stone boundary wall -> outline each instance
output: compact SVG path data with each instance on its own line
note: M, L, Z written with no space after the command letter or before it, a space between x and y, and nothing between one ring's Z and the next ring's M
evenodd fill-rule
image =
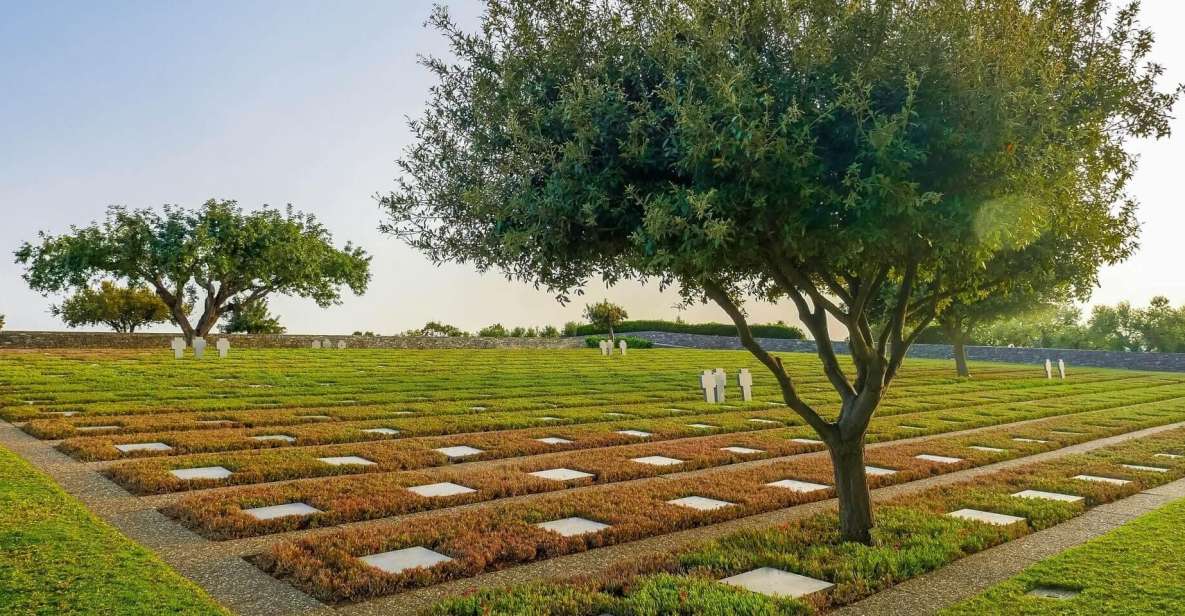
M330 340L335 347L339 341L344 340L348 348L387 349L476 349L489 348L512 349L556 349L585 347L584 338L517 338L358 336L336 335L288 335L212 334L205 336L212 351L218 338L229 338L232 350L238 348L311 348L313 340ZM0 331L0 349L42 349L91 348L148 349L168 350L172 339L180 334L156 333L123 334L107 332Z
M1075 366L1083 366L1155 371L1185 372L1185 353L1147 353L1100 351L1092 350L969 346L965 349L970 360L1042 365L1047 358L1055 362L1062 358L1070 371ZM681 347L705 349L743 349L737 337L661 332L632 332L628 335L649 339L659 346ZM759 341L766 350L788 352L815 352L814 341L760 338ZM940 344L914 344L908 353L909 357L940 359L953 359L952 346ZM836 341L834 345L837 353L848 353L847 343Z

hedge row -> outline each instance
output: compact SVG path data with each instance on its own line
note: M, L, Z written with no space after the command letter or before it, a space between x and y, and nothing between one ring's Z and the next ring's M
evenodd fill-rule
M735 325L716 323L683 323L660 320L633 320L624 322L614 327L614 333L621 333L649 331L725 336L738 336ZM793 339L805 339L803 331L797 327L777 324L750 325L753 335L760 338ZM575 335L585 336L609 333L607 329L594 325L581 325L576 328Z

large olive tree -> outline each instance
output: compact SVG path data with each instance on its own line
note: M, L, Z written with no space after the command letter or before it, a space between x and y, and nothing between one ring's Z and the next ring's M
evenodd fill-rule
M323 307L340 301L341 287L346 286L359 294L364 292L370 277L368 255L361 249L347 243L343 248L334 248L330 234L312 215L266 208L244 213L234 201L210 200L195 210L168 206L159 211L111 206L105 220L58 235L42 233L36 242L23 244L16 252L16 261L26 267L24 277L32 289L48 294L87 287L95 278L111 277L149 286L166 306L188 340L206 335L224 314L276 293L311 298ZM187 314L187 297L204 294L197 322L192 324Z
M479 30L465 32L440 8L430 21L450 41L453 58L426 59L438 79L423 115L410 124L416 140L401 160L398 187L380 200L389 217L382 227L439 261L466 262L546 287L564 302L594 274L611 284L622 279L656 278L692 299L712 300L733 318L743 343L772 373L788 406L819 433L831 453L844 538L869 543L873 520L864 464L864 437L870 421L915 337L956 297L988 293L1009 280L1011 263L1027 263L1040 238L1076 236L1076 245L1045 259L1092 259L1125 252L1135 207L1123 191L1135 163L1123 146L1130 136L1164 136L1177 91L1157 92L1159 67L1145 63L1152 37L1135 23L1135 9L1120 9L1111 20L1105 3L1070 0L817 0L791 3L784 0L488 0ZM740 299L789 300L815 340L823 371L842 401L837 410L816 408L801 398L794 377L752 337ZM837 357L828 322L848 332L850 364Z

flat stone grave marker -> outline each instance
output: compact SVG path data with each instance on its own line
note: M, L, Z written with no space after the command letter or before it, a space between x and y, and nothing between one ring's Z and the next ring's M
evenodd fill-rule
M169 470L170 474L180 479L186 480L209 479L224 479L232 474L230 470L220 466L214 466L212 467L203 467Z
M487 407L483 406L471 406L468 410L475 411L483 411L487 410Z
M1165 453L1158 453L1153 456L1158 457L1169 459L1178 459L1184 456L1179 454Z
M972 445L967 448L978 450L982 451L994 453L1002 453L1007 451L1007 449L985 446Z
M230 348L230 341L225 338L220 338L216 344L216 348L218 352L220 358L227 358Z
M709 429L715 429L719 427L714 425L709 424L697 423L693 424L688 424L688 427L704 430Z
M801 444L818 445L824 444L824 442L820 440L807 438L791 438L790 441Z
M193 342L194 354L195 359L202 359L206 348L206 341L200 337L196 337Z
M477 492L473 488L449 482L441 482L437 483L408 487L407 490L423 497L444 497Z
M573 442L571 440L559 437L544 437L535 439L536 441L551 445L556 445L569 444Z
M897 472L895 469L890 469L867 465L866 465L865 469L867 474L875 476L886 476L894 474Z
M1027 592L1026 595L1042 598L1060 600L1068 600L1073 598L1080 594L1080 591L1066 588L1043 586L1038 586Z
M948 516L971 521L975 521L1000 526L1006 526L1020 522L1024 522L1025 518L1009 515L971 509L962 509L948 513Z
M763 450L740 446L729 446L721 448L720 450L741 455L751 455L765 452Z
M449 557L421 546L417 546L403 549L390 551L363 557L359 559L366 564L388 573L395 574L411 569L420 568L429 568L435 565L454 560Z
M74 429L80 432L87 432L104 431L117 430L121 428L121 426L115 425L96 425L92 426L79 426Z
M964 460L960 458L929 454L920 454L913 457L921 460L939 463L950 464L957 463Z
M691 412L690 410L677 408L668 408L667 411L673 413L684 413Z
M716 386L715 390L716 402L723 403L726 401L726 391L727 379L726 374L722 368L716 368L713 374L715 380Z
M909 424L900 424L899 427L901 428L915 430L924 430L927 428L920 426Z
M318 458L318 460L328 464L336 466L355 465L373 465L376 463L370 460L357 456L337 456L333 457Z
M753 382L752 375L747 367L739 370L737 378L743 401L752 401L752 386Z
M604 414L605 416L614 417L626 417L630 415L628 415L623 413L615 412L605 412Z
M1052 434L1067 435L1074 436L1087 434L1082 432L1062 430L1050 430L1051 435Z
M171 348L173 351L175 359L182 359L184 351L187 345L185 339L181 337L174 337L171 341Z
M363 429L362 432L367 433L387 435L394 435L399 434L399 431L394 429L380 427L378 428Z
M656 466L670 466L682 464L683 460L668 457L659 455L647 456L630 459L634 462Z
M275 435L260 435L248 437L253 440L262 441L281 441L291 443L296 441L296 438L288 435L281 435L277 434Z
M1169 469L1164 467L1150 466L1131 464L1121 464L1122 467L1132 470L1147 472L1167 473Z
M835 584L770 567L762 567L741 574L722 579L722 583L743 588L752 592L775 597L788 597L797 598L832 588Z
M195 423L205 425L217 425L236 424L237 422L231 420L221 419L211 419L209 420L196 420Z
M78 415L78 411L51 411L47 412L44 412L45 414L62 416L63 417L70 417ZM33 404L30 401L29 404Z
M1013 437L1012 440L1018 442L1035 443L1044 444L1050 442L1047 440L1037 439L1022 437Z
M1115 485L1124 485L1130 483L1129 480L1107 477L1088 475L1083 474L1074 476L1073 479L1096 482L1107 483Z
M115 448L121 452L125 453L137 451L169 451L173 448L163 442L149 442L145 443L136 443L115 445Z
M629 429L627 430L620 430L616 432L620 434L642 438L648 438L652 434L644 431Z
M548 469L527 473L530 475L544 479L556 481L569 481L579 479L595 477L593 474L568 468L555 468L553 469Z
M734 506L731 502L704 497L698 496L689 496L685 497L666 501L669 504L690 508L702 511L709 511L723 508L729 506Z
M297 416L298 419L313 420L319 421L328 420L332 419L332 417L325 415L301 415Z
M1032 498L1064 502L1076 502L1084 500L1084 497L1074 495L1057 493L1037 490L1028 489L1013 494L1013 496L1023 498Z
M716 402L716 380L714 375L709 370L705 370L701 373L700 380L701 390L704 392L705 402L710 403Z
M539 523L534 526L559 534L565 537L569 537L598 532L606 528L610 528L610 525L579 517L570 517L551 521Z
M751 418L746 421L754 423L768 424L772 425L774 424L781 425L781 422L773 420L758 418Z
M245 509L241 511L246 514L258 520L268 520L282 517L311 515L322 511L303 502L293 502L284 504Z
M469 446L461 445L459 446L452 446L437 448L433 449L439 452L451 459L463 458L472 456L483 453L483 450Z
M545 416L537 418L542 421L560 421L560 418L556 417L548 416Z
M828 485L802 481L791 479L784 479L765 484L768 486L786 489L801 493L808 493L823 490L830 488Z

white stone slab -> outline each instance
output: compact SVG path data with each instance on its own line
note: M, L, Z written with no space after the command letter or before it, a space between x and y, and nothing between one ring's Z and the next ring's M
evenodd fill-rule
M1184 457L1180 454L1162 453L1158 453L1153 456L1157 457L1169 459L1178 459Z
M723 579L722 583L743 588L752 592L775 597L800 597L833 588L834 584L824 581L769 567L763 567Z
M395 435L399 434L399 431L394 429L380 427L378 428L363 429L362 432L366 433L388 435Z
M1026 595L1047 599L1064 600L1068 600L1073 598L1080 594L1080 591L1066 588L1039 586L1027 592Z
M99 425L95 426L79 426L75 429L80 432L91 432L104 431L117 430L121 428L121 426L115 425Z
M734 505L734 503L705 497L695 496L690 496L667 501L666 503L690 508L702 511L710 511Z
M1124 485L1130 483L1129 480L1107 477L1088 475L1083 474L1074 476L1073 479L1096 482L1113 484L1114 485Z
M674 408L668 408L667 411L674 413L683 413L690 412L690 411L686 409Z
M1148 472L1166 473L1170 469L1163 467L1128 464L1121 464L1122 467L1132 470Z
M328 464L336 466L353 465L374 465L374 462L358 456L339 456L333 457L318 458L318 460Z
M747 421L754 423L766 424L771 425L781 425L781 422L773 420L758 418L751 418Z
M656 455L654 456L648 456L631 459L634 462L656 466L670 466L682 464L683 460L662 456Z
M768 486L786 489L801 493L808 493L831 488L827 485L790 479L784 479L765 484Z
M815 439L803 438L791 438L790 441L802 444L819 445L825 444L820 440Z
M651 436L651 433L638 430L629 429L625 430L620 430L616 433L620 434L642 438L645 438Z
M581 535L598 532L610 526L610 525L579 517L570 517L536 524L537 527L568 537Z
M215 466L211 467L203 467L169 470L170 474L182 480L213 479L224 479L232 474L230 470L220 466Z
M483 406L471 406L468 410L475 411L483 411L487 410L487 407Z
M453 446L438 448L434 449L434 450L443 454L451 459L455 459L473 456L482 453L484 450L468 446L463 445L459 446Z
M1025 518L1009 515L971 509L961 509L947 514L948 516L972 521L976 521L999 526L1005 526L1025 521Z
M1007 449L993 447L983 446L969 446L970 449L994 453L1002 453L1007 451Z
M906 424L902 424L897 427L914 430L925 430L926 428L922 426L912 425Z
M241 510L246 514L251 516L259 520L266 520L289 516L302 516L322 512L320 510L302 502L294 502L285 504L253 508Z
M556 417L548 416L545 416L537 418L542 421L560 421L561 419Z
M559 437L544 437L535 439L536 441L551 445L556 445L569 444L573 442L571 440Z
M312 420L319 421L328 420L332 419L332 417L325 415L301 415L296 417L299 419Z
M1050 442L1046 440L1037 439L1022 437L1013 437L1012 440L1017 442L1036 443L1042 444Z
M115 448L121 452L126 453L136 451L169 451L173 448L162 442L150 442L146 443L138 443L115 445Z
M195 423L206 425L221 425L233 424L237 423L231 420L219 419L214 419L212 420L196 420Z
M1057 430L1051 430L1050 433L1052 434L1069 435L1074 436L1083 435L1087 433L1073 431Z
M259 435L248 437L253 440L262 441L281 441L291 443L296 441L296 438L288 435Z
M442 482L437 483L408 487L407 490L424 497L442 497L451 496L476 492L476 490L465 486L449 482Z
M1024 498L1032 498L1064 502L1075 502L1084 500L1084 497L1074 495L1057 493L1028 489L1013 494L1013 496Z
M921 454L914 456L917 459L938 463L951 464L963 461L962 458L944 456L929 454Z
M886 476L895 474L898 470L866 465L865 468L867 474L875 476Z
M719 427L717 426L708 424L698 423L688 424L688 427L699 429L715 429Z
M380 553L359 558L364 563L388 573L395 574L408 570L422 567L426 568L453 560L452 558L420 546Z
M76 411L57 411L55 412L45 412L45 414L56 415L64 417L71 417L80 414ZM34 403L28 400L27 404L32 404Z
M739 446L731 446L727 447L721 448L722 451L743 455L749 455L763 453L765 450Z
M554 469L549 469L528 473L533 476L556 481L567 481L585 478L593 477L593 474L572 469L562 468L556 468Z
M615 412L608 412L604 413L605 416L614 417L624 417L628 416L627 414Z

